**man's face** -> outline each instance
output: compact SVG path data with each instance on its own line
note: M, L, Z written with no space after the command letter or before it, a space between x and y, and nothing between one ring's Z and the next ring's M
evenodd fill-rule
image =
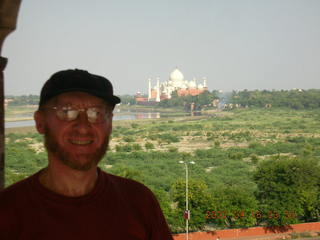
M110 107L101 99L83 92L70 92L59 95L53 101L49 101L44 110L37 113L40 114L36 119L38 131L44 134L45 138L45 143L50 161L59 161L73 169L78 170L85 171L95 167L102 158L107 149L112 128L112 111ZM80 112L77 118L71 121L67 121L59 119L56 114L56 111L50 107L60 107L62 106L66 106L78 109L85 109L89 107L100 107L107 108L107 112L111 113L105 121L97 123L91 123L88 121L86 112ZM44 124L39 129L38 123Z

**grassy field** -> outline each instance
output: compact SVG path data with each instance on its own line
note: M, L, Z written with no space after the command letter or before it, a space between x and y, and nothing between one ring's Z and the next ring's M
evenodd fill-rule
M318 150L317 139L320 139L320 111L296 111L285 109L256 109L252 110L242 110L215 112L208 116L188 117L183 117L164 119L150 119L115 121L113 128L112 138L109 149L114 155L133 152L167 152L186 153L192 156L196 156L202 150L214 150L228 155L228 152L236 152L236 157L245 163L251 163L253 157L257 162L273 155L285 155L295 156L301 153L301 151L314 151ZM19 142L22 151L29 151L31 155L38 153L46 154L42 142L42 137L36 132L34 127L21 127L23 128L6 129L6 142L8 147L14 146L14 143ZM11 153L10 147L6 152L7 156L7 170L16 172L24 176L30 173L25 168L21 169L10 169ZM205 171L211 171L212 167L209 162L206 166ZM261 153L254 152L253 149L261 149ZM8 178L7 183L13 183ZM299 144L299 148L294 148ZM130 162L126 163L130 167ZM252 151L251 156L248 152ZM45 155L41 156L45 159ZM106 165L110 165L107 161Z
M262 110L241 110L229 112L218 112L214 113L210 116L190 117L184 117L165 120L138 121L127 121L114 124L113 139L111 149L115 151L115 146L128 142L135 142L143 147L146 142L150 142L154 145L156 150L162 151L166 151L170 148L176 148L182 152L193 152L198 149L207 149L216 146L223 148L238 147L248 147L250 143L257 142L263 144L281 142L285 141L289 138L303 137L308 138L320 138L319 121L319 116L320 112L308 111L274 110ZM176 141L170 140L170 137L177 138ZM132 136L132 140L126 136Z

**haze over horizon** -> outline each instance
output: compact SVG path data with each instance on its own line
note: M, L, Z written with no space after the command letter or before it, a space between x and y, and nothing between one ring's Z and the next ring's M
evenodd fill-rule
M73 68L85 69L92 73L103 75L113 82L116 95L133 94L137 92L147 93L148 84L147 79L151 77L155 86L157 76L162 81L166 81L175 67L179 68L187 80L207 78L209 90L220 90L227 91L249 89L261 89L273 90L299 88L303 89L320 88L320 1L316 0L210 0L194 1L190 0L136 1L112 0L108 1L96 0L90 2L82 0L60 1L40 1L30 0L21 2L17 29L8 36L3 46L2 56L7 57L9 61L5 70L5 95L39 94L42 85L53 73L59 70Z

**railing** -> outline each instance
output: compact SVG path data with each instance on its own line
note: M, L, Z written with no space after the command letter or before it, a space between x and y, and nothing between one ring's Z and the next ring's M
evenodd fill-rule
M314 236L320 236L320 222L312 222L314 223L309 223L295 224L283 227L263 227L243 228L223 230L212 231L204 232L197 232L189 233L189 238L193 240L209 240L209 239L213 240L234 239L245 239L247 238L254 239L254 237L259 238L264 237L268 237L268 239L273 239L273 237L285 237L290 236L290 234L304 233L308 232ZM185 240L185 234L174 234L174 240Z

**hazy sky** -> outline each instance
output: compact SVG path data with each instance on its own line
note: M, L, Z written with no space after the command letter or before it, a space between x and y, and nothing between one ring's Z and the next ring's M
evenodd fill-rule
M210 90L219 89L226 91L248 89L263 89L320 88L320 0L142 0L23 0L19 14L17 30L5 40L2 55L10 59L5 71L5 93L17 95L24 94L38 94L43 84L51 74L59 70L71 68L85 69L93 73L104 75L113 82L116 94L133 94L139 91L147 93L147 78L159 77L161 81L167 80L172 70L177 66L187 79L207 77L207 83Z

